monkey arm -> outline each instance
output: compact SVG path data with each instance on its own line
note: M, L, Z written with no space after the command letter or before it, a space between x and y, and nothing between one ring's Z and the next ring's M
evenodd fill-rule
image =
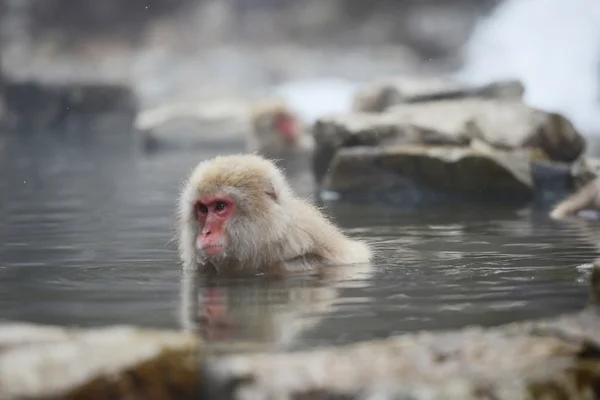
M551 213L551 217L557 219L564 218L570 215L576 214L580 211L591 208L596 208L600 205L598 189L598 180L593 180L580 189L579 191L557 205Z

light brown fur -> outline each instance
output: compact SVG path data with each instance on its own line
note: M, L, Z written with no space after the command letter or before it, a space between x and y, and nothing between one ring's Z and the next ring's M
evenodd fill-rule
M365 243L349 239L318 209L308 202L297 197L292 191L283 174L273 162L254 154L241 155L222 156L200 163L192 173L180 198L179 252L185 268L214 269L218 271L285 272L314 271L319 265L360 263L369 262L372 253ZM226 227L227 243L224 256L208 259L196 248L196 240L200 227L193 210L194 204L199 196L213 196L226 194L234 199L237 208Z
M600 198L599 183L597 179L594 179L565 200L556 205L550 214L551 218L556 219L561 219L575 215L581 211L588 210L593 210L600 211Z
M250 119L252 131L247 140L247 150L250 152L255 152L271 158L277 158L290 153L300 153L311 152L314 147L314 140L303 124L292 110L287 107L283 101L276 99L272 100L265 100L256 104L250 111ZM300 132L300 135L297 142L292 143L284 139L277 131L274 125L275 118L278 113L282 113L291 117L295 122Z

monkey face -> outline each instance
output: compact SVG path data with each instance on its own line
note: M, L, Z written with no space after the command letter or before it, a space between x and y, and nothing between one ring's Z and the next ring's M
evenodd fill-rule
M264 149L271 149L280 151L297 146L301 138L302 132L301 128L297 119L293 114L284 110L267 111L255 119L254 124L254 134L259 143L259 146Z
M296 123L295 119L289 114L285 112L279 112L273 116L273 127L278 134L287 142L293 144L297 142L299 138L299 130Z
M180 197L179 206L180 223L178 232L180 257L184 264L190 268L207 267L218 270L229 269L243 270L249 268L255 269L257 265L271 265L280 261L284 250L281 244L293 215L290 205L294 204L292 191L285 179L284 175L273 162L257 155L236 155L232 156L222 156L200 163L192 173Z
M227 243L226 227L228 222L234 213L236 208L236 203L228 196L199 198L194 205L195 216L200 226L197 237L196 242L197 249L201 251L205 257L210 258L222 256L226 249Z

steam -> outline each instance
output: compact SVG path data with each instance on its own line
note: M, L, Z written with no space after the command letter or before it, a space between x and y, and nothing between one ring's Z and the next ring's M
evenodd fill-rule
M465 65L457 77L467 82L479 84L500 79L521 79L526 89L524 99L529 105L544 110L561 113L572 121L584 135L600 137L600 2L596 0L507 0L496 8L492 14L478 24L465 48Z

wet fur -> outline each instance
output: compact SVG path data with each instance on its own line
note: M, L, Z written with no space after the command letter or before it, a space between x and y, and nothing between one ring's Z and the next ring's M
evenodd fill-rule
M556 205L550 214L551 218L556 219L561 219L575 215L581 211L588 210L600 210L600 202L599 183L597 179L594 179L565 200Z
M244 155L222 156L200 163L192 173L180 198L179 211L179 253L185 268L220 271L269 272L281 273L313 270L320 265L369 262L372 253L365 243L349 239L317 208L306 201L295 196L282 173L273 162L257 155ZM215 195L228 194L237 204L236 211L227 223L226 230L227 244L223 255L209 259L196 249L196 239L200 226L195 217L193 207L198 197Z

